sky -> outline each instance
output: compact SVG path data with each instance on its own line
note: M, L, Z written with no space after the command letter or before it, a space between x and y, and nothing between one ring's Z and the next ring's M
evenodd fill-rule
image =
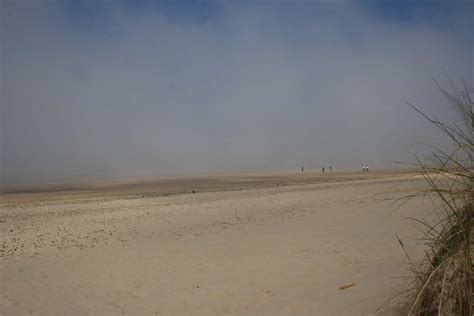
M2 184L184 175L234 171L297 170L303 165L309 170L331 165L336 169L359 168L367 163L374 168L399 167L395 162L412 162L415 155L424 155L431 145L447 149L450 143L404 102L412 102L425 112L449 120L452 113L432 78L447 87L447 73L456 85L473 80L473 5L471 1L399 1L259 0L255 1L47 0L0 0L0 179Z

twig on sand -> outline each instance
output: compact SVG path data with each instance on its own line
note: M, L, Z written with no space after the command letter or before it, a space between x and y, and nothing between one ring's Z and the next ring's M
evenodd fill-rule
M339 290L344 290L352 287L356 285L356 284L354 281L353 283L345 284L346 285L341 285L339 288Z

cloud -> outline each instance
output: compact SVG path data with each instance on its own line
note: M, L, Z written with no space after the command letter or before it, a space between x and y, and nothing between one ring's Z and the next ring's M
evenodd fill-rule
M67 2L47 1L16 2L2 1L2 132L3 181L7 183L95 178L150 176L202 172L297 168L302 164L312 169L329 164L342 168L358 168L364 161L380 167L391 161L411 161L414 153L422 150L422 142L447 147L447 140L437 137L433 129L405 105L404 100L412 101L429 111L448 118L449 112L432 80L433 76L443 81L442 66L449 73L472 82L472 41L467 38L462 10L456 10L435 25L423 18L406 21L385 20L356 3L346 2L335 4L325 2L297 4L261 2L256 4L223 2L205 3L213 9L198 13L196 8L166 8L145 2L139 6L124 2L86 2L69 8Z

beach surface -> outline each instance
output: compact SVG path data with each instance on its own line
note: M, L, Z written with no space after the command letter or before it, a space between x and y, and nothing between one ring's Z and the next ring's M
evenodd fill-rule
M404 276L408 274L405 254L395 235L399 235L415 261L422 259L423 247L419 240L420 234L408 217L423 217L430 213L431 203L420 198L411 199L395 210L393 201L427 188L424 180L410 171L326 172L305 171L305 173L287 172L212 175L207 177L86 183L75 185L54 184L40 187L24 187L0 194L0 314L5 315L372 315L393 295L404 290ZM381 314L390 313L387 309L381 309Z

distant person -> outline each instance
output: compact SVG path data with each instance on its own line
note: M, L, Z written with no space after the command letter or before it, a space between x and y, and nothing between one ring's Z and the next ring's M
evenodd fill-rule
M322 170L323 174L325 171L325 167L323 165Z
M304 167L302 165L301 170L302 174L304 171Z
M366 167L366 171L369 171L369 167L367 163Z
M329 166L330 171L332 171L332 165Z

